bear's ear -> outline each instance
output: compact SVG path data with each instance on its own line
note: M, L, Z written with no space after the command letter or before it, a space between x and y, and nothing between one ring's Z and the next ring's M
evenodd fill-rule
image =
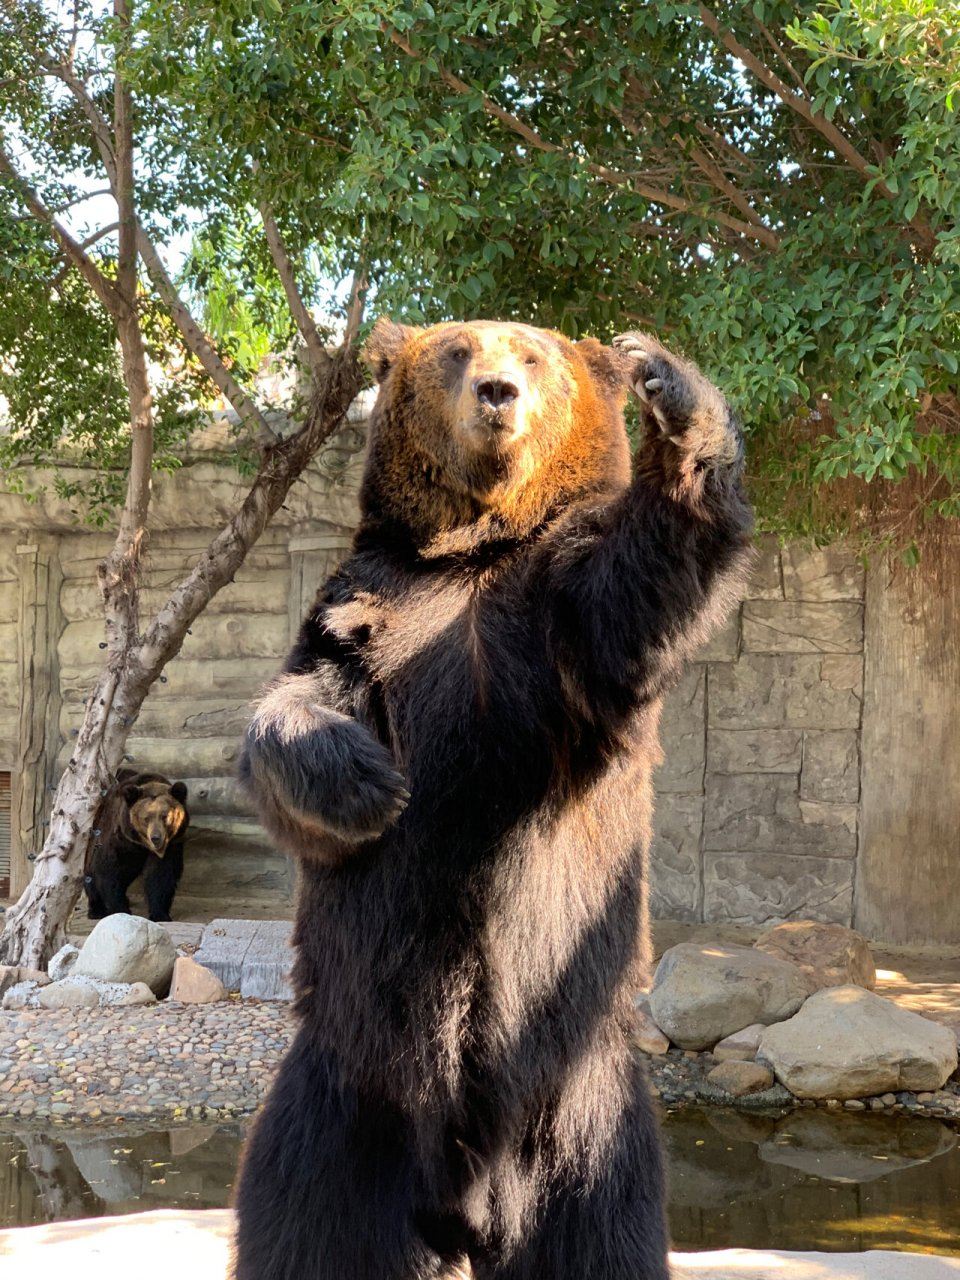
M395 323L386 317L382 317L375 322L364 348L363 356L378 383L383 381L391 369L404 345L415 332L415 328Z
M626 385L623 365L616 353L593 338L585 338L575 343L575 348L597 380L613 390L620 390Z
M181 781L172 784L170 788L170 793L175 800L181 804L185 804L187 798L188 790L186 784Z
M137 786L133 785L124 787L123 792L123 798L128 805L132 806L141 798L141 789Z

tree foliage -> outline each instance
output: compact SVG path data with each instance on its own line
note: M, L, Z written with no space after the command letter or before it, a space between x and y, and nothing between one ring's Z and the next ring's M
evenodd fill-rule
M823 482L883 480L886 503L920 483L929 510L958 514L958 369L960 354L960 5L934 0L626 4L467 0L455 4L352 0L330 3L218 0L203 5L148 5L133 75L154 104L158 151L201 157L225 205L252 204L266 191L298 254L318 247L326 272L345 275L363 258L381 308L421 321L480 314L520 317L577 335L648 325L703 359L739 406L754 435L756 491L770 521L783 523L790 486L794 521L834 518L797 500ZM840 505L864 505L864 489L840 485Z
M754 490L769 523L819 530L878 506L859 481L879 481L880 507L910 505L952 516L960 510L958 366L960 343L960 5L939 0L822 0L628 5L600 0L461 0L457 4L393 0L141 0L135 10L136 37L122 64L138 105L140 208L156 240L197 236L185 270L197 311L247 388L264 348L286 344L295 329L258 221L261 204L270 205L307 305L334 317L346 307L343 282L361 267L380 308L415 322L482 314L522 318L575 334L650 326L704 362L736 402L753 435ZM95 180L98 159L74 103L55 103L51 87L37 84L4 108L63 199L80 172ZM34 344L54 330L69 337L64 357L98 350L61 404L65 418L84 403L109 404L95 392L117 378L93 315L64 325L59 312L84 306L80 297L34 298L52 270L35 264L51 246L23 246ZM77 53L93 67L113 35L110 20L82 3L77 10L94 35ZM53 367L37 380L49 434L60 377ZM14 63L19 53L9 42L0 57ZM18 233L0 221L0 240Z

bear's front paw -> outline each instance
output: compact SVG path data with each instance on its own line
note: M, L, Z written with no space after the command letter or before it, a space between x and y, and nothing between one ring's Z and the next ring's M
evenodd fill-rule
M328 834L346 842L358 842L377 837L400 817L410 796L390 752L358 721L309 701L295 685L296 678L288 678L264 696L248 731L240 774L269 811L283 810L305 832Z
M647 417L655 423L661 435L682 449L690 450L699 457L714 457L720 460L733 460L738 450L738 437L733 417L723 396L692 363L667 351L655 337L632 331L614 338L613 345L623 361L628 382L643 406Z

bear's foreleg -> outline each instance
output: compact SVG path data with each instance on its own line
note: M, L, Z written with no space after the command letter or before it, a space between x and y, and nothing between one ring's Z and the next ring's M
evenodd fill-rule
M246 736L239 774L259 803L261 818L274 837L289 851L307 857L323 856L322 836L347 845L376 838L401 815L409 796L402 777L389 751L357 720L322 705L317 699L317 687L309 674L285 675L275 682L259 702Z
M176 890L183 872L183 847L180 843L169 846L163 858L149 854L144 875L144 890L148 908L149 919L156 922L170 921L172 906Z
M749 570L751 514L742 489L743 451L739 426L725 398L692 363L670 353L655 339L642 334L627 334L615 340L626 379L641 401L649 431L637 450L634 483L606 508L583 511L559 536L550 574L550 633L554 655L571 703L608 727L629 719L637 705L660 695L677 679L685 664L739 600Z
M336 1061L313 1048L304 1029L290 1050L244 1150L236 1192L237 1230L233 1280L438 1280L448 1274L446 1262L422 1239L416 1224L423 1183L415 1162L415 1141L402 1115L383 1100L362 1096L342 1081Z

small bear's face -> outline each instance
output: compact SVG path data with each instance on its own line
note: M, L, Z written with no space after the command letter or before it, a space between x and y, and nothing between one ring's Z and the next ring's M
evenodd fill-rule
M124 798L127 804L130 826L137 838L150 852L162 858L166 852L170 842L185 825L187 818L185 803L188 790L182 781L171 784L151 782L127 787L124 791Z
M616 472L622 480L628 463L622 413L626 387L619 357L593 340L573 343L561 335L522 324L485 321L442 324L418 330L381 319L372 331L365 354L381 386L372 424L379 464L393 470L393 490L398 489L400 456L417 464L425 481L450 495L459 495L489 511L515 507L520 493L535 490L542 501L565 484L571 491Z

